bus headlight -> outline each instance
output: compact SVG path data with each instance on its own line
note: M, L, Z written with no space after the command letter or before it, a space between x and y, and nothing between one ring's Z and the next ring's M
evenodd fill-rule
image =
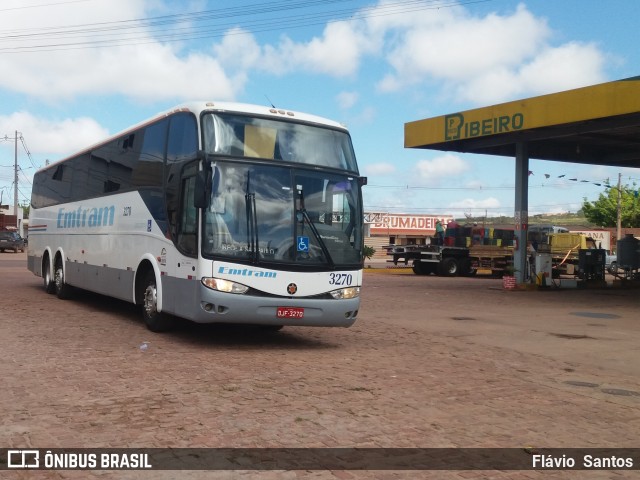
M207 277L202 277L202 284L211 289L227 293L242 294L246 293L248 291L249 287L241 284L226 280L217 278Z
M358 297L360 293L360 287L349 287L337 290L329 292L334 299L349 299Z

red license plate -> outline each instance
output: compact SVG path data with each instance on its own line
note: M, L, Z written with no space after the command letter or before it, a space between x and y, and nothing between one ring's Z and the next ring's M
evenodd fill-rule
M281 318L304 318L304 308L294 307L277 307L276 317Z

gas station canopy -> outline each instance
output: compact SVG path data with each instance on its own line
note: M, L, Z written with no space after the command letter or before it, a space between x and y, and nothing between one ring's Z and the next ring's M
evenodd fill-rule
M567 162L626 167L640 167L640 76L622 80L551 94L405 123L405 147L516 157L517 144L526 144L529 158Z

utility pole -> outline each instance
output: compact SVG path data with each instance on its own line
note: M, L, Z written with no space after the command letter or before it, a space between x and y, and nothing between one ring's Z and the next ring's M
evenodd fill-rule
M18 133L19 132L15 131L14 146L15 144L14 153L14 211L13 215L17 218L18 212L17 214L18 204L18 153L17 155L18 149L17 143L18 141Z
M14 206L13 213L17 218L18 212L18 197L19 199L18 190L18 184L19 180L18 175L19 171L18 160L18 140L23 138L21 136L22 134L16 130L14 133L14 171L14 201L13 199ZM8 141L12 138L5 134L3 140Z
M617 240L620 240L622 238L621 231L621 195L621 173L618 174L618 178L617 193L618 193L617 200Z

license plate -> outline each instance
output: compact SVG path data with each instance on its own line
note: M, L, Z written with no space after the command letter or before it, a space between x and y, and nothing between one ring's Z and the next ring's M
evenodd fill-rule
M294 307L277 307L277 311L276 314L277 318L304 318L304 308Z

